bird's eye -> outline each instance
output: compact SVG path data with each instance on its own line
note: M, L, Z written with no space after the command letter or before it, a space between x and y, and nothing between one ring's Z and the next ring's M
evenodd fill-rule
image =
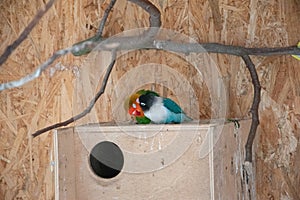
M136 108L136 104L134 102L132 105L133 108Z
M143 102L140 103L141 106L145 106L146 104Z

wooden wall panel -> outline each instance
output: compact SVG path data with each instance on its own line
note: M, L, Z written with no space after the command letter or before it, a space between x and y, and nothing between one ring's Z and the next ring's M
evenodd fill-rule
M76 57L69 55L58 59L41 77L21 87L0 92L0 198L5 199L21 198L26 199L52 199L54 181L50 163L52 158L52 136L50 132L32 140L29 135L36 130L68 118L86 105L80 100L81 92L75 85L83 71L93 70L86 63L90 56ZM199 42L215 42L252 47L268 47L295 45L299 39L299 31L300 6L298 0L277 1L241 0L237 1L229 0L165 0L152 0L162 13L162 27L185 34ZM299 162L296 158L300 156L299 143L299 115L300 111L299 62L290 56L273 56L271 57L253 57L258 70L263 89L260 108L261 120L261 134L257 137L259 149L256 153L257 169L258 199L279 198L297 199L299 185ZM77 42L94 35L102 15L109 2L108 0L56 0L55 4L43 18L26 39L0 69L0 83L17 79L31 72L57 50L68 47ZM132 52L120 57L110 79L106 94L96 106L94 119L91 115L75 124L97 121L110 121L114 118L110 111L113 106L111 102L115 84L128 71L148 62L162 63L171 66L189 80L200 100L199 104L200 112L192 117L207 118L211 116L211 99L208 94L207 86L200 81L199 75L189 68L187 63L177 57L171 57L168 53L150 50ZM249 115L252 95L251 79L241 59L233 56L209 54L216 63L227 88L227 117L244 117ZM10 0L0 2L0 53L19 36L38 10L44 5L43 1L34 0L29 3L25 1ZM118 0L108 20L104 35L108 37L135 28L141 28L148 25L148 16L143 10L124 0ZM144 87L154 88L180 102L186 100L181 96L177 96L175 91L151 84ZM169 81L168 77L160 77ZM89 96L84 96L86 102ZM101 66L105 66L106 60Z

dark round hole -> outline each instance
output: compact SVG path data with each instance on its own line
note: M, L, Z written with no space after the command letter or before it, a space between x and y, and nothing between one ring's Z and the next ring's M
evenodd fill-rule
M123 167L124 163L124 158L123 154L121 150L115 143L107 141L103 141L105 142L101 142L94 146L90 154L89 158L90 162L90 165L93 171L97 176L108 179L117 176L121 171Z

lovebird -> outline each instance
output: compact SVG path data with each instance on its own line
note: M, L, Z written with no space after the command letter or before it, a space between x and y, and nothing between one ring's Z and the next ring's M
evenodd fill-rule
M145 116L149 119L154 123L160 124L177 123L181 123L185 121L190 121L193 119L189 117L188 117L180 107L180 106L173 101L173 100L155 95L154 93L148 92L148 93L140 95L137 99L136 101L140 106Z
M138 124L148 124L152 121L150 119L145 116L143 111L140 105L137 101L138 98L142 95L150 93L154 95L155 96L159 96L156 92L149 90L140 90L130 96L129 103L129 108L128 110L129 114L135 116L136 120Z

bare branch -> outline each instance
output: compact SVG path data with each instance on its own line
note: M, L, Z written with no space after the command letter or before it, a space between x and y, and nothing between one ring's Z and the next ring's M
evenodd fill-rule
M117 49L117 50L128 49L139 47L147 46L152 43L154 37L159 30L157 26L161 25L160 17L160 13L158 9L154 5L149 2L145 0L140 1L136 0L129 0L140 6L146 11L150 14L149 21L150 19L150 28L140 35L136 36L110 39L105 40L101 38L97 35L93 37L78 43L69 48L57 51L54 55L41 65L32 73L18 80L0 84L0 91L5 89L9 89L21 86L28 82L33 80L39 77L43 71L59 57L68 53L72 52L72 54L78 56L83 55L88 53L92 50L101 42L102 46L98 47L102 50L106 50L111 51ZM109 10L110 8L106 9Z
M92 37L79 42L74 44L73 47L74 47L71 52L75 56L81 56L89 53L100 43L104 40L102 36L103 30L108 17L110 12L112 9L116 1L117 0L111 0L110 4L109 5L105 11L100 23L99 28L97 34Z
M4 63L15 49L25 40L36 25L39 21L44 15L52 6L54 4L55 0L49 0L49 1L46 5L44 10L39 10L35 17L33 19L23 31L16 41L15 39L15 41L12 44L8 46L4 52L0 57L0 66Z
M105 75L103 79L102 84L100 89L95 96L90 102L89 106L83 111L79 114L75 116L74 116L67 120L44 128L39 130L32 134L33 138L34 137L41 135L41 134L54 129L61 127L66 126L71 123L80 119L87 115L92 109L97 101L100 97L105 91L106 86L110 75L116 60L116 51L112 51L112 55L111 62L108 67Z
M97 50L106 50L111 51L112 49L121 50L140 49L144 49L150 46L150 48L154 48L153 45L154 38L158 31L161 25L160 11L150 2L146 0L128 0L136 4L145 10L150 15L149 19L150 27L143 33L139 35L128 37L118 37L110 38L106 39L97 35L75 44L73 46L81 45L86 42L90 42L84 49L80 48L72 50L72 54L75 56L79 56L87 54L91 52L97 46Z
M194 44L188 43L178 43L170 41L161 41L149 40L142 36L136 36L134 37L129 37L115 38L104 40L106 41L101 40L102 42L97 48L97 50L105 50L110 51L114 48L117 48L117 50L140 49L154 49L170 51L184 53L207 53L205 52L214 53L229 54L238 56L255 55L269 56L276 55L283 55L300 54L300 49L295 46L278 48L247 48L239 46L233 46L214 43L207 43L203 44L195 43ZM86 54L87 51L90 51L95 48L95 46L99 44L98 41L92 41L87 40L70 48L65 49L57 51L54 55L36 69L33 73L26 76L18 80L0 84L0 91L5 89L9 89L21 86L28 82L38 78L43 71L59 57L66 54L70 52L79 56L80 55ZM152 41L153 45L150 45ZM136 38L140 38L139 40Z
M41 65L32 73L25 76L18 80L0 84L0 91L7 89L9 89L21 86L39 77L44 70L48 67L58 58L70 52L72 48L66 48L68 49L63 49L56 52L45 62Z
M248 55L243 55L242 58L244 61L250 73L252 79L252 83L254 88L254 94L253 101L250 112L251 112L252 116L252 121L247 141L245 148L246 152L245 161L252 162L252 148L255 137L259 123L259 115L258 110L261 97L261 88L257 72L255 68L255 66L251 59Z
M128 0L144 9L145 11L149 13L150 17L149 18L150 27L160 27L161 25L161 16L160 12L152 3L147 0Z
M99 37L101 37L104 29L105 24L107 20L108 16L114 5L116 1L117 0L111 0L111 1L108 7L105 11L101 21L99 27L98 31L96 35Z
M227 45L215 43L181 43L170 41L166 41L156 40L158 41L154 41L153 48L156 49L160 49L162 50L178 52L187 54L192 52L197 53L214 53L227 54L239 56L248 55L258 55L262 56L283 55L300 54L300 50L296 45L294 46L289 47L267 48L249 48L238 46ZM150 48L152 47L147 47Z
M129 46L134 43L137 44L141 43L146 45L148 41L152 41L159 29L158 29L161 25L160 17L160 13L158 9L152 4L146 0L128 0L138 5L150 14L149 20L150 22L150 28L142 34L138 36L130 37ZM83 117L89 113L100 96L104 93L108 80L110 74L114 65L116 58L116 49L112 49L112 60L108 68L103 80L100 90L96 95L91 101L88 107L81 113L63 122L57 123L53 125L44 128L35 132L32 136L35 137L50 130L64 126L66 126L71 123ZM112 8L116 0L112 0L110 4L105 13L103 20L101 21L99 31L96 36L93 37L73 45L73 47L68 49L66 53L71 52L75 55L82 55L90 52L98 44L102 41L101 36L104 26L106 20L108 16L109 12ZM114 45L110 45L104 41L103 43L106 47L115 48L120 46L128 46L128 44L126 45L126 41L129 39L124 37L121 42L120 40L117 46L115 45L116 41L113 41ZM142 39L137 39L137 37Z

